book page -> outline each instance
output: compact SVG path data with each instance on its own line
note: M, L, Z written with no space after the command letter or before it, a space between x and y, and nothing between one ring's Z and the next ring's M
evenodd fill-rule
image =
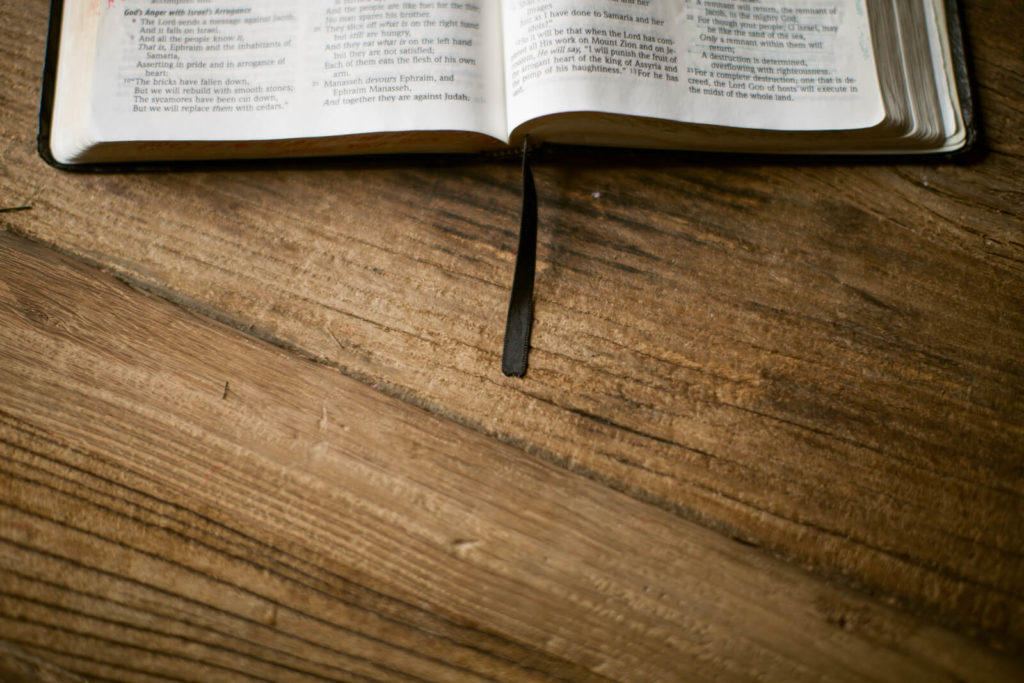
M939 99L942 116L944 132L947 138L955 138L962 133L959 123L962 115L959 111L959 100L954 89L955 77L952 71L952 59L950 52L947 33L938 29L947 25L947 20L945 7L941 0L931 0L924 3L925 11L929 14L928 29L928 40L932 54L938 57L932 61L938 91L941 95Z
M777 130L834 130L869 127L880 122L885 114L875 69L867 13L862 0L506 0L504 7L506 81L510 128L539 116L568 111L591 111L660 118L682 122Z
M91 119L98 140L270 140L392 131L465 130L503 138L506 131L500 57L500 18L493 2L349 0L310 0L300 3L247 0L91 0L100 14Z

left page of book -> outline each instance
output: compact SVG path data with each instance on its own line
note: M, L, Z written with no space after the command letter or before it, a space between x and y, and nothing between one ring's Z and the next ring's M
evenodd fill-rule
M58 75L58 109L61 89L73 90L76 82L88 84L87 138L96 141L249 141L297 139L406 131L466 131L504 139L506 132L498 7L492 2L348 0L308 0L299 4L265 0L66 0L62 45L89 42L80 32L95 32L93 52L75 64L61 63ZM62 141L55 125L54 153L80 141Z

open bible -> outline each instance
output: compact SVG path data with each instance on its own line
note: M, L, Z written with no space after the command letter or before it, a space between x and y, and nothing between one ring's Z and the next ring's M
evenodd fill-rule
M955 2L940 0L312 0L294 4L263 0L54 0L40 135L41 153L53 163L72 166L106 162L423 152L477 152L518 149L527 135L531 141L601 146L782 153L920 153L957 151L969 143L972 128Z

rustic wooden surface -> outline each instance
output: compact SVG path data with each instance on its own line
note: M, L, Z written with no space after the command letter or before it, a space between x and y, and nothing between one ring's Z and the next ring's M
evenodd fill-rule
M1016 680L1024 669L1024 220L1024 56L1018 46L1024 6L1003 0L966 5L987 150L965 165L789 163L690 156L582 154L537 165L542 221L533 354L526 380L506 380L497 369L515 239L518 170L511 164L371 165L76 176L47 168L34 154L34 136L47 3L0 4L0 206L32 208L0 214L0 676L14 680L596 679L633 680Z

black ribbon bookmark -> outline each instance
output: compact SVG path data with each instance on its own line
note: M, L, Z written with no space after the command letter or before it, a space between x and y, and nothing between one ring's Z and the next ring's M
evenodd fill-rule
M505 333L502 363L502 371L506 376L523 377L527 369L533 313L533 295L535 272L538 213L536 190L529 157L529 139L523 144L522 181L523 199L519 240Z

